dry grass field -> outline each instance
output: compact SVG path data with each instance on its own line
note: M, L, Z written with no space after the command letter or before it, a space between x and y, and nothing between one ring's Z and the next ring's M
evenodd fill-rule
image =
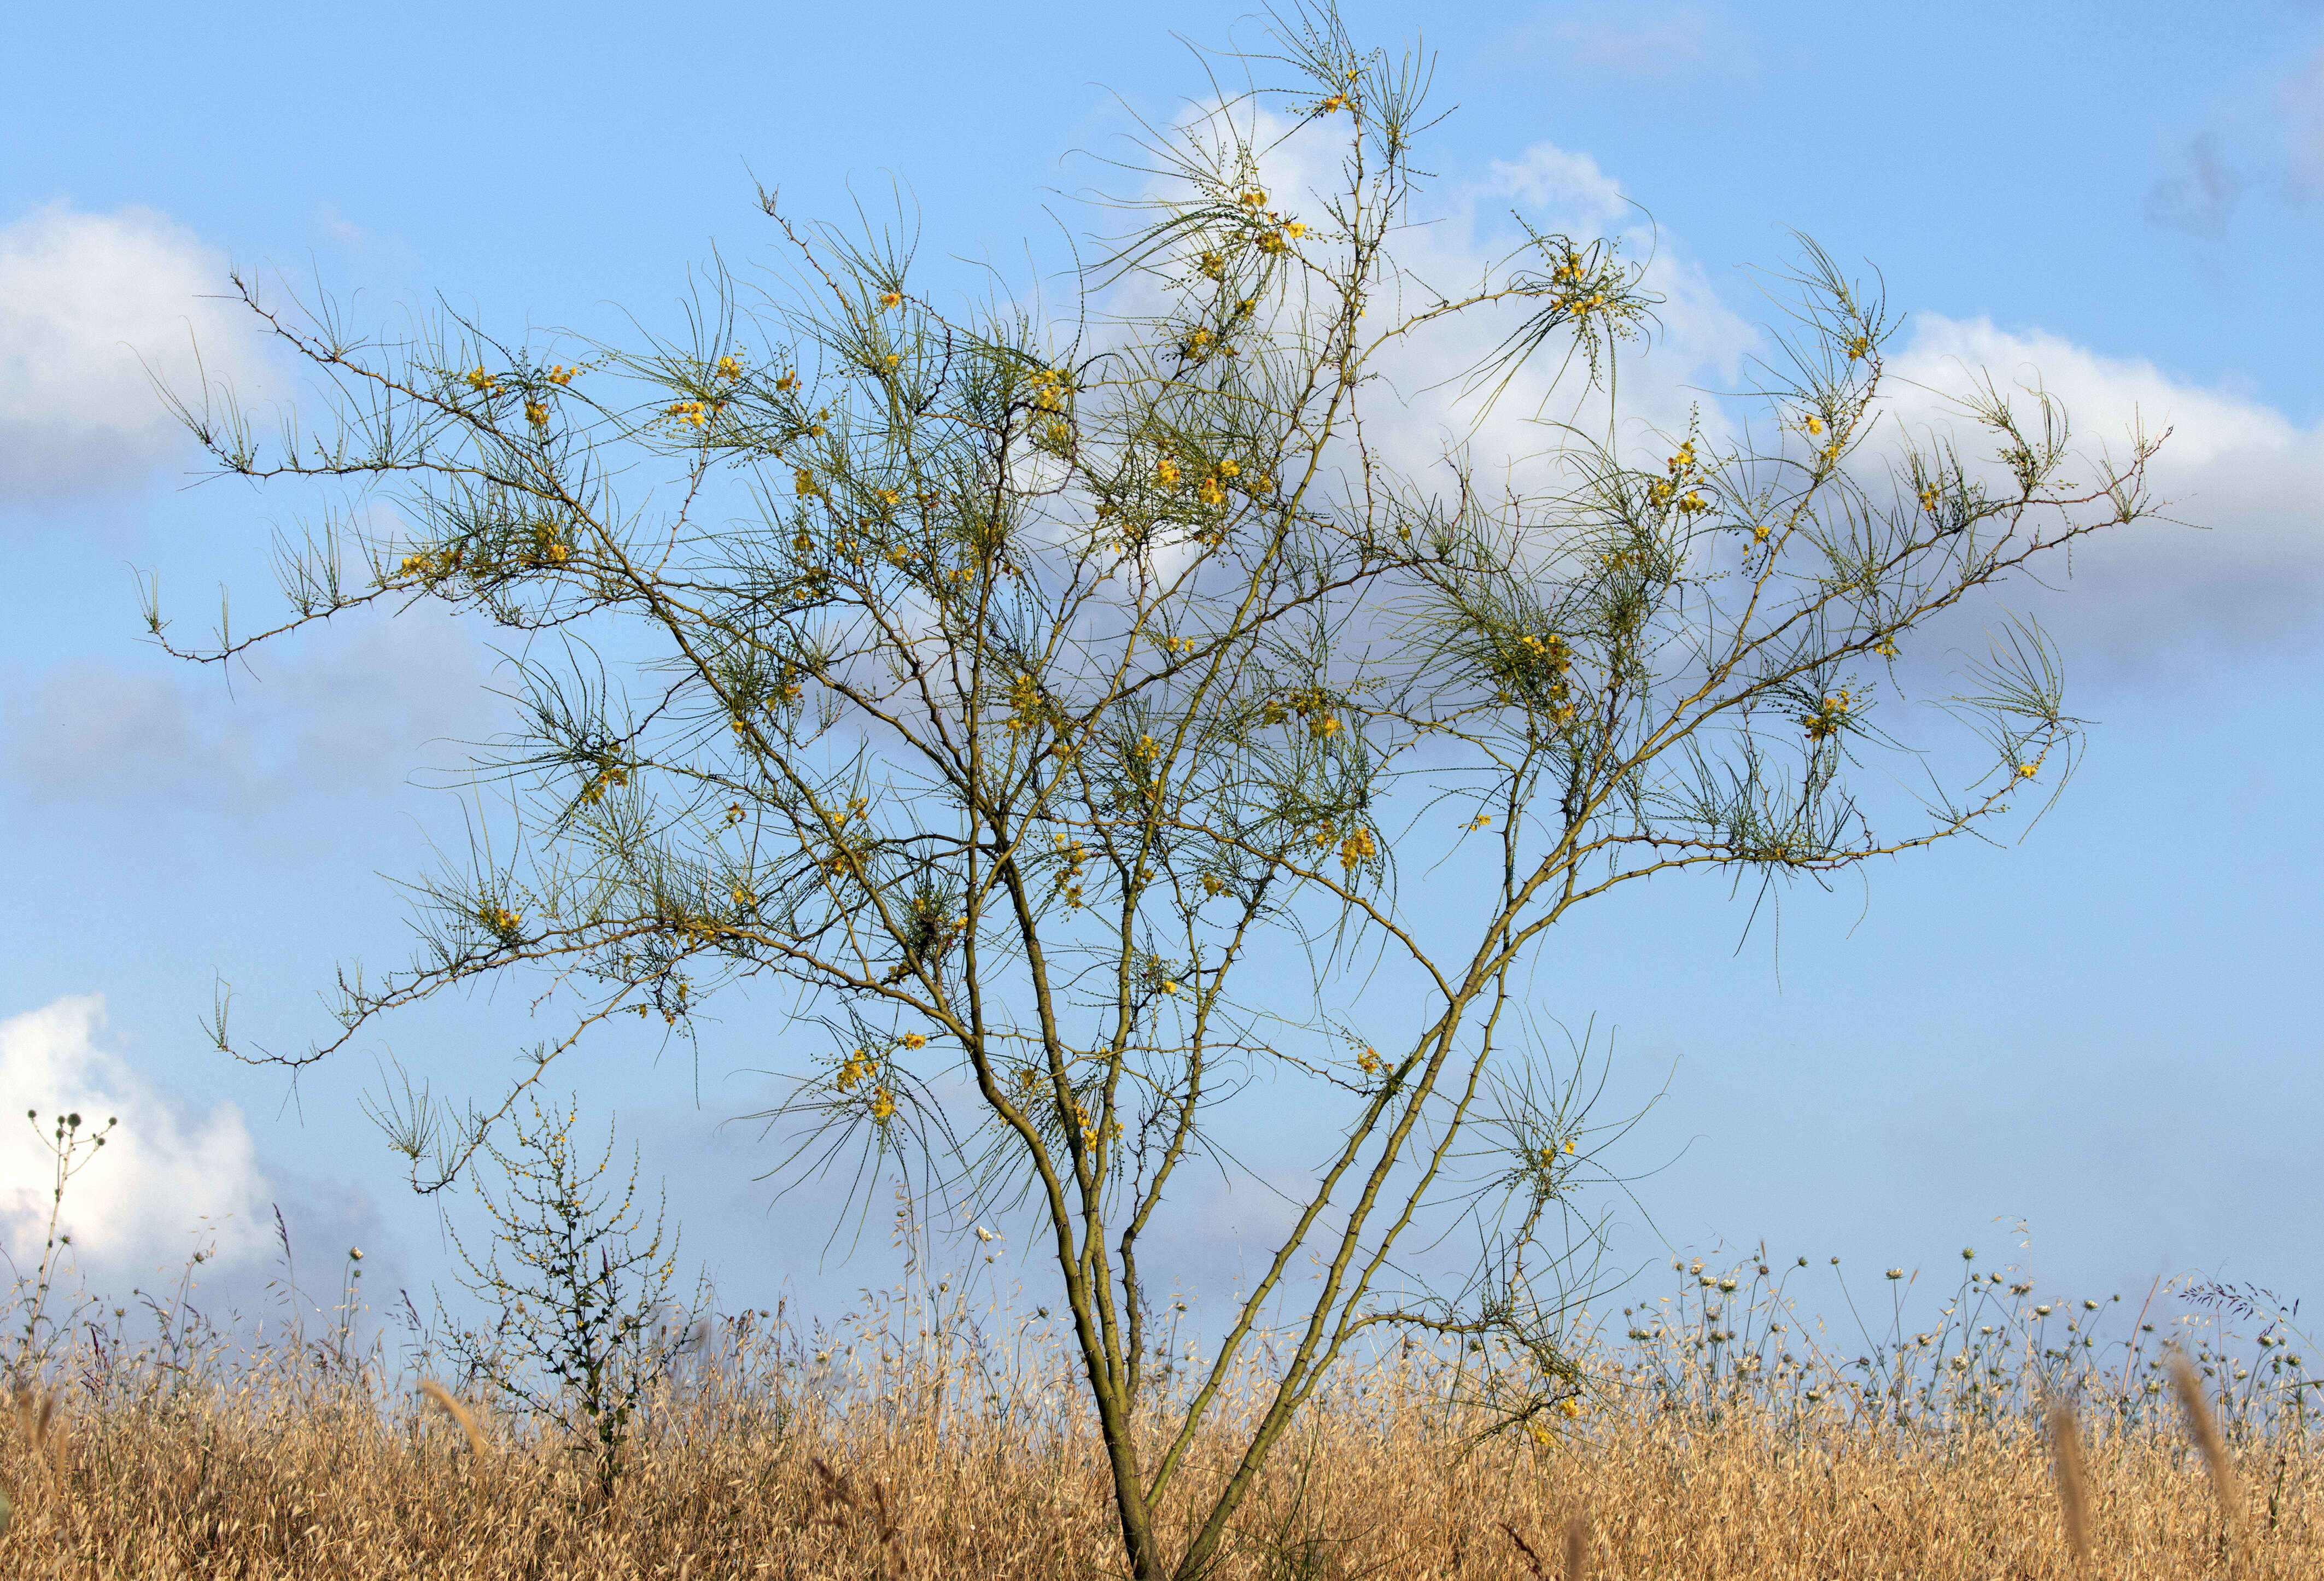
M1966 1281L1928 1335L1893 1331L1849 1356L1746 1267L1732 1289L1682 1268L1671 1299L1630 1308L1625 1336L1577 1334L1591 1383L1584 1396L1491 1433L1540 1391L1497 1356L1387 1356L1353 1369L1275 1458L1262 1494L1242 1512L1221 1577L1858 1577L2315 1576L2324 1574L2317 1448L2297 1340L2238 1341L2215 1313L2184 1334L2215 1456L2191 1427L2151 1310L2046 1301ZM610 1502L554 1426L412 1388L414 1375L329 1342L236 1348L217 1335L126 1348L97 1328L5 1416L0 1476L15 1506L0 1553L5 1576L1084 1577L1122 1574L1105 1480L1061 1355L1029 1324L1010 1345L990 1340L1002 1315L924 1290L832 1330L732 1323L719 1361L663 1389ZM2045 1401L2071 1402L2073 1473L2061 1481ZM1222 1475L1248 1393L1211 1434L1203 1483Z

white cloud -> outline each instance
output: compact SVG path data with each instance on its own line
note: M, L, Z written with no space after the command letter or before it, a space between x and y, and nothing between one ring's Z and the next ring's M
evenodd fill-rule
M1554 212L1572 221L1605 225L1625 217L1629 207L1618 182L1603 172L1593 157L1545 142L1534 144L1515 161L1492 160L1489 167L1488 192L1507 197L1522 207Z
M1957 427L1967 448L1974 431L1940 395L1964 393L1986 372L2004 389L2037 381L2065 405L2084 455L2125 455L2133 427L2172 434L2148 475L2165 517L2095 538L2073 557L2070 590L2059 598L2026 582L2004 591L2005 602L2035 611L2081 654L2117 668L2144 666L2190 639L2249 646L2303 639L2324 603L2324 425L2306 428L2252 397L2179 381L2144 359L2108 356L2053 334L1916 313L1903 348L1889 359L1893 413L1924 437L1932 426ZM1460 194L1465 221L1419 234L1408 253L1422 276L1454 283L1483 273L1493 207L1513 202L1537 225L1585 237L1603 230L1620 236L1629 255L1651 258L1646 286L1665 297L1655 345L1629 354L1621 370L1622 441L1658 456L1658 437L1681 429L1696 405L1714 441L1763 414L1709 392L1745 384L1744 360L1768 348L1763 335L1693 259L1644 227L1616 180L1586 155L1544 143L1490 167L1488 179ZM1545 445L1535 417L1578 412L1583 431L1603 432L1602 402L1545 409L1554 363L1546 359L1509 391L1471 442L1481 472ZM1426 350L1401 354L1390 367L1406 392L1453 377L1507 328L1484 320ZM1420 401L1397 423L1376 423L1373 432L1401 464L1423 470L1451 430L1454 403ZM1579 370L1569 370L1559 400L1570 400Z
M139 355L180 388L198 388L190 337L198 336L211 378L228 377L246 394L257 381L260 359L244 325L229 305L208 299L226 287L225 262L185 230L150 210L134 208L96 216L51 207L0 228L0 496L37 496L135 477L171 450L180 432L151 386Z
M2075 653L2135 668L2192 639L2248 645L2305 639L2324 600L2324 426L2305 428L2254 398L2177 381L2143 359L2107 356L2054 334L1919 313L1903 346L1889 357L1891 411L1924 438L1930 427L1953 427L1973 454L1979 435L1941 396L1965 394L1987 372L2004 388L2038 379L2070 411L2082 451L2126 453L2132 427L2173 431L2148 477L2167 517L2094 538L2071 559L2071 593L2061 599L2025 581L2004 590L2004 601L2072 635ZM1543 142L1417 207L1446 217L1397 235L1395 298L1374 308L1386 322L1475 290L1523 235L1503 216L1514 206L1537 231L1618 238L1627 256L1648 261L1644 286L1663 298L1652 346L1627 348L1619 371L1619 446L1627 463L1658 467L1666 442L1697 413L1715 446L1766 417L1756 405L1720 397L1754 382L1748 360L1775 351L1761 326L1729 302L1732 293L1628 201L1618 180L1588 155ZM1551 423L1603 437L1612 407L1546 347L1484 409L1462 380L1516 326L1522 308L1440 320L1423 335L1388 346L1371 363L1388 381L1366 418L1370 451L1431 489L1447 489L1446 451L1465 449L1480 484L1491 488L1508 467L1522 484L1530 462L1564 442ZM1251 142L1269 150L1261 180L1297 212L1313 213L1338 174L1337 151L1320 136L1277 141L1283 125L1262 116ZM1778 318L1783 305L1746 299L1745 306ZM1862 456L1868 473L1882 463L1877 446ZM2069 565L2061 557L2043 574L2062 579Z
M201 1236L215 1243L220 1269L249 1263L263 1254L272 1236L272 1192L241 1112L227 1101L194 1115L158 1090L107 1044L105 997L94 994L60 997L40 1008L0 1020L0 1092L12 1108L40 1110L40 1131L20 1117L0 1125L0 1235L20 1272L37 1267L53 1189L53 1157L44 1141L55 1114L78 1112L86 1130L118 1117L111 1140L67 1186L60 1225L71 1236L79 1265L96 1277L141 1277L183 1262Z
M2309 630L2324 591L2324 427L2303 429L2281 413L2247 397L2178 381L2144 360L2106 356L2051 333L2004 331L1985 320L1963 321L1922 314L1907 346L1888 365L1895 377L1943 391L1960 391L1971 371L1987 370L2002 390L2039 382L2068 410L2079 448L2094 456L2103 446L2120 456L2133 426L2171 434L2149 474L2153 491L2181 526L2156 520L2099 537L2076 556L2071 594L2046 604L2044 620L2074 628L2122 661L2194 636L2238 643L2265 642ZM1946 421L1947 409L1932 399L1899 402L1898 415L1918 429Z

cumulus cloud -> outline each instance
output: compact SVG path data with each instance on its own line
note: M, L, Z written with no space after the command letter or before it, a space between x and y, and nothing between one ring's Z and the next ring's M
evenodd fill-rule
M1659 297L1649 356L1635 343L1620 350L1621 443L1655 448L1685 428L1700 406L1715 429L1723 418L1703 390L1731 385L1760 336L1590 155L1543 141L1421 202L1445 214L1445 224L1406 229L1394 244L1399 273L1381 307L1384 324L1480 290L1499 261L1526 243L1513 214L1540 234L1565 234L1582 246L1606 237L1644 267L1643 289ZM1368 437L1387 458L1424 482L1451 483L1444 458L1458 453L1488 482L1563 443L1563 426L1602 436L1614 409L1582 362L1537 355L1506 382L1479 385L1470 376L1539 305L1525 301L1478 309L1436 322L1418 336L1384 345L1370 362L1402 405L1392 414L1379 404ZM1271 148L1264 179L1301 209L1316 209L1339 177L1337 150L1325 138L1296 138ZM1263 124L1256 142L1269 144L1277 128Z
M244 326L226 304L209 299L225 286L225 261L159 213L135 207L99 216L51 207L0 228L0 497L36 498L138 477L177 443L180 431L153 391L139 357L178 388L199 388L193 341L197 338L210 378L228 377L246 392L260 381L260 359Z
M69 1185L61 1208L61 1229L71 1236L82 1267L97 1275L134 1278L181 1263L201 1240L215 1245L220 1268L246 1264L262 1255L271 1239L272 1189L260 1165L254 1140L238 1108L225 1101L196 1115L161 1093L109 1044L105 998L91 994L60 997L40 1008L0 1020L0 1092L41 1114L39 1132L21 1118L0 1126L0 1235L21 1273L36 1267L46 1231L53 1183L53 1157L43 1141L55 1113L79 1112L88 1128L117 1117L111 1141Z
M376 791L400 781L423 764L456 760L456 749L431 751L431 743L476 732L485 702L476 652L451 623L423 609L358 630L314 632L319 648L292 647L254 658L260 668L227 677L160 659L135 668L95 660L60 666L24 686L4 706L8 775L41 800L138 800L259 812L299 794Z
M1960 391L1976 372L1988 372L2002 391L2038 386L2058 399L2072 420L2079 447L2094 456L2107 446L2121 456L2132 429L2171 434L2150 473L2152 487L2175 521L2152 520L2098 538L2075 559L2073 593L2043 611L2045 621L2072 625L2116 660L2131 661L2192 637L2248 645L2310 631L2324 579L2324 427L2302 427L2267 406L2243 396L2178 381L2144 359L2108 357L2052 333L2004 331L1989 322L1920 315L1905 349L1888 366L1899 381L1931 391ZM1942 401L1906 398L1895 415L1918 435L1966 427Z
M2324 425L2305 427L2250 396L2181 381L2144 359L2107 355L2052 333L1918 313L1889 364L1889 413L1920 441L1950 427L1970 450L1978 436L1945 396L1964 394L1987 375L2004 390L2038 384L2063 403L2086 457L2126 455L2134 431L2171 434L2148 476L2163 517L2097 538L2072 560L2072 589L2064 598L2027 582L2006 590L2004 599L2075 637L2079 649L2115 667L2136 666L2190 640L2246 646L2305 639L2324 588ZM1628 461L1657 465L1662 444L1697 414L1715 442L1762 415L1719 393L1748 382L1747 362L1771 350L1765 333L1669 234L1650 229L1613 178L1587 155L1545 142L1489 167L1483 179L1458 191L1455 223L1406 238L1414 273L1443 292L1482 277L1495 241L1494 216L1513 206L1541 228L1619 237L1630 255L1649 260L1645 286L1664 297L1655 344L1621 369L1619 440ZM1568 419L1586 432L1603 433L1608 406L1594 395L1573 399L1583 381L1547 359L1520 378L1483 418L1446 393L1509 326L1486 316L1426 346L1397 351L1385 364L1406 394L1434 391L1370 432L1386 453L1423 474L1447 445L1464 442L1481 475L1548 447L1545 419ZM1877 445L1864 460L1877 470L1883 452Z
M2107 355L2051 332L1918 313L1889 357L1886 414L1904 424L1857 454L1867 482L1900 458L1904 432L1922 444L1950 428L1969 460L1990 446L1949 397L1968 394L1987 375L2003 389L2036 383L2063 402L2087 459L2127 454L2134 430L2171 435L2148 478L2161 518L2092 539L2071 558L2071 593L2063 598L2027 578L2002 590L2002 602L2073 635L2076 652L2131 670L2193 641L2247 646L2307 639L2324 589L2324 427L2305 427L2249 396L2184 382L2141 358ZM1617 404L1588 382L1586 367L1547 348L1506 383L1480 391L1467 376L1516 326L1530 304L1440 319L1412 338L1385 344L1370 364L1385 381L1365 425L1369 452L1427 488L1449 492L1454 457L1489 491L1506 476L1519 492L1539 493L1542 461L1577 435L1612 441L1624 464L1658 469L1671 439L1696 419L1715 447L1763 427L1766 413L1730 393L1758 382L1754 360L1782 361L1766 326L1784 314L1743 272L1715 280L1673 233L1656 228L1590 155L1544 142L1421 200L1441 223L1407 228L1395 239L1399 272L1373 311L1387 323L1476 291L1525 235L1508 216L1514 208L1538 232L1618 239L1627 256L1646 262L1644 287L1662 298L1651 345L1624 349ZM1250 141L1267 150L1261 181L1288 212L1316 213L1338 175L1337 151L1324 136L1279 137L1283 124L1261 116ZM2043 567L2045 581L2066 575L2064 557Z

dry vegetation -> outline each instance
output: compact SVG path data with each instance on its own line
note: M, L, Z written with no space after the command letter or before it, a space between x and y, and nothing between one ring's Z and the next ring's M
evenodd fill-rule
M1350 1372L1272 1462L1264 1494L1243 1512L1222 1577L1571 1576L1577 1545L1592 1577L2311 1576L2324 1573L2302 1358L2236 1340L2219 1324L2188 1331L2198 1366L2186 1370L2222 1461L2209 1466L2163 1353L2135 1324L2110 1344L2085 1326L2135 1307L2090 1309L1965 1282L1927 1337L1895 1329L1858 1363L1744 1267L1737 1293L1683 1267L1674 1299L1636 1309L1634 1338L1590 1341L1590 1392L1572 1407L1508 1420L1543 1392L1475 1358L1392 1356ZM989 1339L1000 1315L926 1289L832 1331L730 1322L721 1357L664 1389L612 1502L557 1432L430 1389L331 1343L239 1348L176 1332L136 1352L86 1340L51 1393L22 1394L0 1442L0 1478L17 1505L0 1560L6 1576L1084 1576L1123 1573L1103 1460L1059 1353L1029 1323L1012 1345ZM1239 1439L1231 1419L1211 1437L1211 1482ZM2086 1529L2089 1563L2074 1561L2073 1525Z

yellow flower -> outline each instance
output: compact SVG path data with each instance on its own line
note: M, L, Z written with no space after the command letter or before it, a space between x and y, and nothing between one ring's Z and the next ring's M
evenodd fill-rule
M1570 1419L1577 1419L1582 1414L1584 1407L1577 1396L1569 1396L1561 1402L1558 1408L1563 1415Z
M1811 413L1804 420L1804 430L1812 436L1820 435L1823 430L1824 424L1820 417Z
M1222 892L1226 887L1225 882L1213 874L1206 873L1202 876L1201 881L1208 896L1215 896Z
M485 368L481 365L466 374L466 381L472 390L489 395L498 392L499 381L497 378L488 373Z
M2038 763L2020 763L2016 768L2016 777L2022 779L2030 779L2038 774Z
M1325 715L1312 723L1310 732L1318 739L1328 739L1338 732L1341 728L1340 722L1334 716Z
M884 367L890 370L896 368L900 363L900 354L891 353L886 355L884 359Z
M1204 478L1198 487L1197 495L1202 504L1215 507L1224 504L1226 498L1225 492L1218 479L1214 476Z
M1374 1074L1383 1069L1385 1062L1376 1049L1366 1045L1358 1062L1359 1067L1367 1074Z
M1303 222L1291 222L1285 225L1284 229L1285 234L1295 239L1304 236L1306 226Z
M569 385L578 370L575 367L552 365L545 375L548 381L561 387Z
M1697 513L1709 510L1710 506L1698 492L1690 492L1679 501L1678 508L1683 512L1691 514Z
M816 492L814 475L810 469L804 467L795 467L795 484L797 494L802 498Z
M1165 980L1161 985L1162 990L1166 995L1176 996L1179 990L1178 984L1174 980Z
M794 371L786 373L776 381L775 388L779 391L787 392L798 390L800 384L799 377Z
M1165 487L1175 487L1180 482L1181 471L1175 460L1166 456L1157 463L1156 470L1157 483Z
M892 1098L884 1087L875 1087L870 1112L875 1122L884 1123L894 1113L896 1106Z
M882 308L894 308L899 306L903 300L900 291L890 290L883 294L880 299L880 304Z
M1222 254L1214 251L1209 251L1201 254L1200 266L1203 272L1213 279L1223 278L1225 261Z
M1940 499L1940 492L1937 486L1932 483L1923 487L1919 492L1919 500L1923 510L1933 512L1936 509Z
M1255 208L1263 208L1268 200L1268 194L1264 189L1253 188L1243 190L1240 197L1240 202L1246 207Z
M1369 830L1360 827L1342 841L1340 855L1343 867L1351 871L1362 862L1373 859L1378 853L1378 848Z
M715 376L730 381L741 378L743 371L742 364L735 358L730 354L721 356L714 365L713 371Z
M1871 347L1871 343L1868 337L1858 336L1849 340L1847 350L1851 359L1859 359L1868 356Z
M546 405L535 399L527 399L523 410L527 421L534 427L544 427L549 419L549 409Z
M926 1047L929 1041L925 1034L916 1032L905 1034L901 1040L903 1046L908 1050L917 1051Z
M1348 102L1346 97L1342 94L1335 93L1320 103L1316 107L1316 115L1327 115L1345 107Z

